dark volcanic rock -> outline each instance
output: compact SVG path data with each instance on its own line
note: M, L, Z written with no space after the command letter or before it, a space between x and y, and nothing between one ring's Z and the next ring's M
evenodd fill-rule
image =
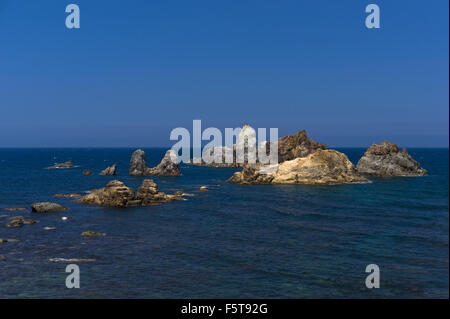
M400 151L397 144L385 141L381 143L372 145L365 153L359 161L357 165L357 170L360 174L372 176L386 177L393 176L421 176L426 175L427 171L420 166L418 162L411 157L405 148Z
M102 175L110 175L108 176L116 175L116 172L117 166L118 165L114 164L113 165L108 167L99 174Z
M59 204L48 202L40 202L32 204L31 209L32 207L32 212L44 213L51 212L55 212L68 210L69 209Z
M73 168L74 166L74 165L70 160L63 163L57 163L49 168Z

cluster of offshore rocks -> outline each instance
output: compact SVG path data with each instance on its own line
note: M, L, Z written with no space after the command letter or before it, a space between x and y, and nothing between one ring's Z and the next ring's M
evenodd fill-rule
M268 163L267 159L249 158L248 145L256 145L256 131L248 125L244 125L232 148L218 147L210 149L200 158L194 158L191 164L203 166L242 168L227 181L240 184L297 184L326 185L348 183L362 183L369 182L368 177L421 176L426 174L426 170L422 168L408 153L406 149L400 150L396 144L385 141L371 146L359 161L356 167L352 164L346 155L334 149L330 149L324 144L319 143L308 137L305 130L280 138L275 142L266 142L257 147L265 151L267 157L272 147L278 150L278 163ZM82 197L77 194L57 194L67 198L75 197L77 202L96 205L118 207L145 206L160 202L165 202L181 200L183 194L168 194L159 191L156 183L152 180L146 178L136 192L120 181L116 180L109 182L104 188L92 190L89 194ZM181 175L176 152L169 149L159 164L151 168L147 167L145 151L138 149L132 154L129 169L129 176L177 176ZM115 175L118 167L114 164L100 173L103 175ZM54 165L60 167L74 167L70 161L65 163ZM243 150L245 155L242 159L237 160L237 150ZM90 172L83 171L86 176Z
M86 204L114 207L124 207L147 206L157 203L183 200L182 195L172 195L159 191L156 183L150 179L145 179L135 194L133 189L126 186L123 182L116 180L111 181L104 188L93 190L88 194L74 201Z
M396 144L385 141L379 144L373 144L359 161L356 167L351 163L346 155L335 150L328 149L326 145L317 143L307 136L306 132L302 130L296 134L283 137L278 140L278 164L270 169L268 164L254 163L246 163L240 172L236 172L228 181L241 184L304 184L319 185L369 182L367 177L371 176L382 177L405 176L421 176L426 174L426 170L422 168L408 153L406 149L399 150Z

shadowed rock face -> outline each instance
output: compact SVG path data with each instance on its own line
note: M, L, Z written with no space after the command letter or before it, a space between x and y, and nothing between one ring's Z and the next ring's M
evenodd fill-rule
M179 200L183 200L182 196L169 195L159 191L156 183L152 180L146 179L139 188L135 196L134 190L124 185L121 181L115 180L108 183L105 188L93 190L90 193L76 201L81 203L113 207L122 207L145 206L160 202L165 202Z
M147 168L145 152L143 150L139 149L133 153L131 158L130 163L129 175L139 176L143 176Z
M381 143L372 145L365 153L359 161L357 165L357 171L361 174L371 176L385 177L396 176L421 176L426 175L427 171L420 166L418 162L411 157L405 148L400 151L397 144L385 141Z
M293 158L305 157L315 151L319 149L326 150L328 146L316 142L312 139L308 137L305 130L302 130L294 135L289 135L278 139L278 162L281 163L285 161L295 159ZM266 145L267 154L270 149L270 141Z
M182 175L176 160L177 156L174 150L168 150L165 155L161 162L156 167L150 168L147 167L145 153L144 151L139 149L134 152L130 161L130 165L129 174L136 176L177 176Z
M108 167L99 174L102 175L110 175L108 176L116 175L116 172L117 166L118 165L114 164L113 165Z
M355 167L348 159L346 155L335 150L325 150L319 149L305 157L299 157L292 160L285 161L278 165L275 172L266 174L261 171L264 166L252 165L245 166L241 172L236 172L228 181L241 184L300 184L323 185L332 184L351 183L368 182L368 180L357 173Z

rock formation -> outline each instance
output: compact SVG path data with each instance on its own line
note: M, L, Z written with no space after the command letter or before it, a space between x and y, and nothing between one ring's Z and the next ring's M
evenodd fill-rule
M421 176L426 175L427 171L420 166L418 162L411 157L405 148L400 151L397 144L386 141L381 143L372 145L364 154L357 164L357 171L361 174L371 176L385 177L394 176Z
M51 212L55 212L68 210L69 209L59 204L48 202L40 202L32 204L31 209L32 207L32 212L44 213Z
M60 168L73 168L74 166L74 165L70 160L63 163L56 163L55 165L51 166L49 167L53 169Z
M278 139L278 162L281 163L285 161L290 160L301 157L305 157L319 149L326 150L328 146L315 142L312 138L308 137L305 130L301 130L294 135L289 135ZM270 142L266 143L266 147L267 155L270 150Z
M208 164L204 159L193 159L192 164L201 166L218 167L242 167L252 161L257 164L261 163L263 160L258 158L257 142L255 130L250 126L245 124L237 138L237 143L233 146L233 150L224 146L208 149L203 156L212 159L219 158L215 161L210 160ZM316 142L307 135L305 130L298 131L298 133L279 138L277 142L278 146L278 163L300 157L305 157L318 149L327 150L327 145ZM265 142L258 146L264 148L268 156L270 153L271 142ZM244 156L243 160L237 160L237 149L244 149ZM231 154L233 159L232 163L226 163L225 158L226 153ZM255 153L257 158L251 158Z
M85 170L81 173L86 176L87 175L92 175L93 173L93 172L89 170Z
M86 231L81 233L81 236L86 237L93 237L106 236L106 234L93 231Z
M117 166L118 165L114 164L113 165L108 167L99 174L102 175L107 175L111 176L116 175L116 172Z
M163 192L159 192L157 184L151 179L146 179L138 189L136 196L136 201L140 201L140 205L147 206L159 202L168 202L178 200L182 200L181 196L173 195L169 195Z
M129 174L135 176L177 176L181 175L175 151L171 150L168 150L165 155L161 162L156 167L150 168L147 167L146 160L145 152L139 148L133 153L130 161L130 165Z
M126 186L122 182L117 180L113 180L107 184L104 188L93 190L88 194L77 200L76 201L87 204L91 204L103 206L122 207L128 206L128 202L134 199L134 190Z
M357 173L355 167L348 159L346 155L335 150L324 149L319 149L305 157L299 157L285 161L275 167L273 173L268 170L264 170L268 165L245 165L241 172L236 172L228 181L241 184L310 184L321 185L347 183L369 182L368 180Z
M139 149L134 152L133 153L130 162L129 175L138 176L143 176L148 168L147 168L145 152L143 150Z
M10 221L7 225L7 227L20 227L24 225L27 225L36 223L36 221L31 219L28 219L18 218Z
M154 203L178 200L182 200L181 196L169 195L159 191L156 183L152 180L146 179L138 189L136 196L133 189L126 186L121 181L115 180L108 183L104 188L93 190L88 194L75 201L82 203L104 206L119 207L146 206Z
M177 176L181 175L181 171L180 173L177 157L177 156L174 150L168 150L165 155L161 162L156 167L150 168L146 170L145 175L158 176Z

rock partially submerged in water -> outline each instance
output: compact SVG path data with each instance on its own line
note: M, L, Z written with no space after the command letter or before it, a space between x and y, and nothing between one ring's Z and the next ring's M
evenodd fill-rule
M422 176L427 174L427 171L420 166L419 163L412 158L405 148L400 151L397 144L385 141L381 143L372 145L365 153L359 161L357 165L357 171L361 174L371 176L385 177L396 176Z
M179 168L177 156L174 150L168 150L165 154L165 155L161 162L155 167L147 169L147 170L145 175L156 176L177 176L181 175Z
M181 175L179 168L176 152L172 150L168 150L165 155L161 162L156 167L150 168L147 167L146 160L145 152L139 148L133 153L130 161L130 165L129 174L133 176L177 176Z
M81 233L81 236L86 237L95 237L106 236L106 234L93 231L86 231Z
M111 176L116 175L117 166L118 165L114 164L113 165L108 167L99 174L102 175L106 175Z
M160 202L168 202L172 201L183 200L180 196L167 194L158 190L158 186L154 181L150 179L146 179L138 189L136 196L136 200L141 202L140 205L145 206Z
M146 158L145 153L143 150L139 149L135 151L134 151L131 158L130 162L129 175L136 176L143 176L148 168L146 162Z
M49 262L53 262L70 263L87 262L95 262L96 260L97 259L89 258L51 258L50 257Z
M94 173L90 170L85 170L81 173L86 176L88 175L92 175Z
M5 211L24 211L28 209L21 207L10 207L8 208L4 208Z
M77 198L82 196L80 194L72 193L68 194L58 193L56 194L54 194L53 197L59 198L57 197L70 198Z
M31 219L27 219L19 218L18 219L14 219L10 221L7 225L7 227L20 227L24 225L27 225L36 223L36 221Z
M98 205L103 206L120 207L124 207L128 206L128 202L134 199L134 190L126 186L125 186L123 182L117 180L113 180L107 184L104 188L92 190L90 193L76 200L81 203Z
M48 167L52 169L65 168L74 168L74 165L70 160L63 163L56 163L55 165Z
M327 150L319 149L305 157L299 157L271 167L267 165L248 165L244 166L243 170L234 174L228 181L241 184L300 184L321 185L368 182L368 180L357 173L355 167L348 159L346 155L335 150L325 149Z
M65 211L69 209L59 204L50 202L39 202L37 203L32 204L31 209L32 207L32 212L42 213L53 212Z
M82 203L113 207L122 207L145 206L160 202L165 202L178 200L182 200L181 196L171 195L159 191L156 183L150 179L145 179L135 195L133 189L126 186L123 182L116 180L109 182L104 188L93 190L88 194L75 201Z

